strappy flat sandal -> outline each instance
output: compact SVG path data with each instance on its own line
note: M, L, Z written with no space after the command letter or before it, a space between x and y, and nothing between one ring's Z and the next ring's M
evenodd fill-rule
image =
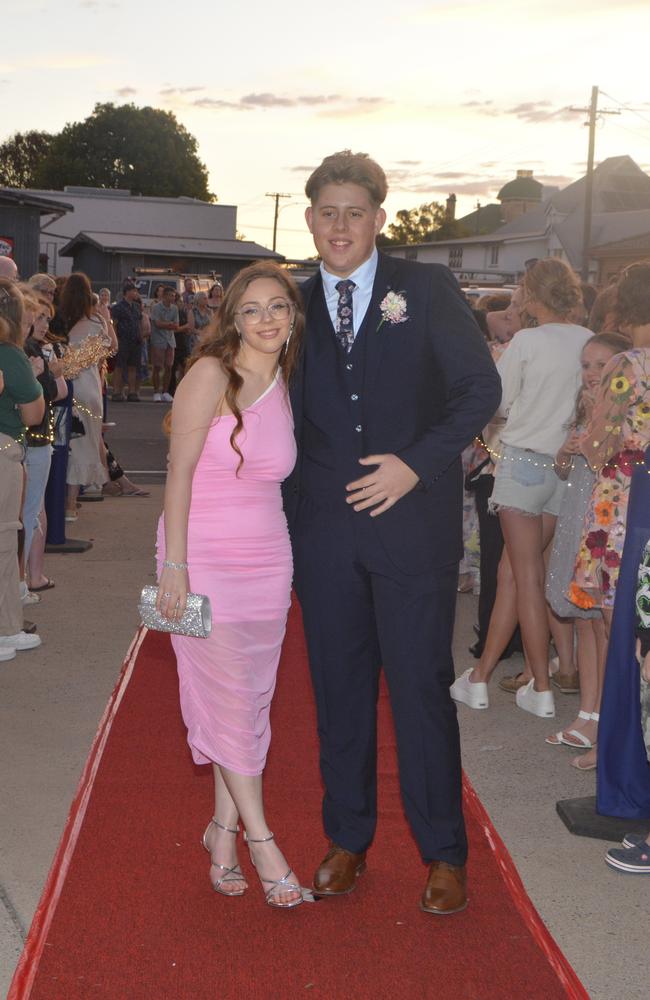
M270 879L265 877L258 871L260 881L271 886L269 890L265 890L265 898L268 905L277 908L293 908L303 903L305 890L297 883L289 880L289 876L292 871L291 866L281 879ZM244 838L248 844L264 843L274 840L273 832L268 837L257 839L250 838L245 831ZM277 897L277 892L294 892L298 894L296 898L286 902L280 901ZM251 851L251 863L256 867Z
M246 882L238 862L232 868L213 861L211 851L206 841L206 838L210 825L213 824L222 830L237 835L240 831L239 825L235 828L229 828L218 821L213 817L207 827L203 835L201 843L205 850L210 854L211 860L211 866L220 870L224 873L215 881L211 882L214 890L226 896L242 896L245 892L247 888L247 884L241 889L230 891L221 887L232 882Z
M564 732L560 733L562 743L567 746L577 749L591 749L597 745L591 741L582 733L578 730L572 729L567 731L567 736L571 736L575 738L575 742L564 737ZM597 724L600 718L599 713L589 713L581 710L578 714L578 717L586 721L595 721Z

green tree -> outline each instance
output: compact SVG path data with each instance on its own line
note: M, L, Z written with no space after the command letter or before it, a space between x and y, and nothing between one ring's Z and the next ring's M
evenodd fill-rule
M66 185L84 185L103 188L127 188L136 194L167 197L185 196L208 200L213 198L208 189L207 169L197 156L197 141L171 113L150 107L138 108L133 104L117 105L107 103L96 105L92 114L83 121L68 124L53 139L48 153L36 170L37 186L61 190Z
M396 221L388 226L388 235L392 242L401 244L408 243L419 243L431 238L434 231L440 228L445 220L445 210L442 205L434 201L412 209L404 209L396 212Z
M33 130L25 132L17 132L0 144L0 186L16 188L36 187L34 179L37 168L46 156L53 140L53 136L49 133L42 131Z
M388 226L388 232L386 236L380 234L377 245L396 244L410 244L456 238L467 235L467 231L454 220L447 218L445 207L435 201L423 204L416 208L400 210L396 214L396 221Z

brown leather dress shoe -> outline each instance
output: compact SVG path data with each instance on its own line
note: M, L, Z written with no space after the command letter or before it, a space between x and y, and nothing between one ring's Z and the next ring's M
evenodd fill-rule
M358 876L366 870L366 852L356 853L350 852L332 843L325 857L315 874L313 882L313 890L316 895L327 896L347 894L354 890Z
M467 905L466 882L466 866L453 866L442 861L433 861L430 866L429 877L420 904L423 911L439 915L447 915L459 912L465 909Z

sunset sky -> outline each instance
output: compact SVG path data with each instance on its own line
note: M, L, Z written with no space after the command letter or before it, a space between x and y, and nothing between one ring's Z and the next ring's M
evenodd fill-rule
M649 0L453 0L403 0L402 4L371 0L329 0L325 7L288 0L221 3L123 2L119 0L26 0L3 9L0 63L1 139L20 129L59 130L66 122L86 118L96 102L129 102L171 110L198 139L200 156L210 171L210 186L222 203L238 205L238 229L250 239L270 246L274 204L265 193L277 191L293 195L282 203L277 250L294 258L314 253L304 225L304 183L310 170L328 153L347 147L371 153L388 171L391 189L386 206L390 222L397 210L457 193L459 216L495 199L498 189L521 168L531 168L542 183L562 186L584 173L587 145L585 115L567 110L588 105L592 84L601 86L601 107L627 111L602 118L597 132L596 160L627 153L650 172L650 86L646 69L650 19Z

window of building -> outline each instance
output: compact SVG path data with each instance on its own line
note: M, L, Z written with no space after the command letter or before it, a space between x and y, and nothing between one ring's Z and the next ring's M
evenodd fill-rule
M490 266L498 266L499 260L499 246L490 246Z
M463 257L463 247L455 247L449 249L449 267L453 269L457 269L462 267Z

